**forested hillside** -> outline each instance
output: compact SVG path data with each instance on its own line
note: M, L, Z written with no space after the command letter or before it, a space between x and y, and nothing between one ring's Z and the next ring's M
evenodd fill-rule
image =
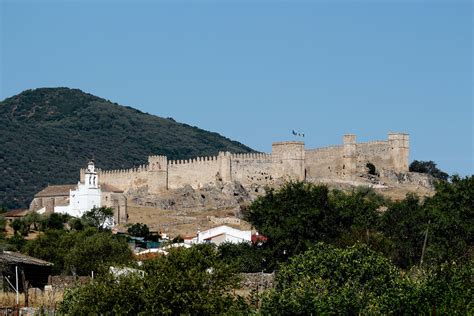
M169 159L183 159L195 156L216 155L219 151L250 152L251 148L215 133L177 122L170 118L162 118L85 93L78 89L60 88L42 88L33 90L28 90L0 102L0 162L2 177L0 184L0 206L11 208L26 207L35 193L49 184L75 183L79 177L79 169L84 166L88 159L94 158L98 167L107 169L112 168L127 168L145 163L149 154L167 155Z

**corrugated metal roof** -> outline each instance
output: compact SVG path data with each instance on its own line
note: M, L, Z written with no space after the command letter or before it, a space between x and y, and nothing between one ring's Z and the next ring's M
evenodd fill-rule
M25 264L34 265L45 266L49 266L53 265L52 263L36 258L26 255L20 253L7 251L4 251L0 253L0 262L6 264Z

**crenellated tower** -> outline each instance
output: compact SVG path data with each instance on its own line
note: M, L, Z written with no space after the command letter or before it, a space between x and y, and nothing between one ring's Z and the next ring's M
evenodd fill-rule
M389 147L391 152L392 160L394 171L401 172L409 172L409 135L406 133L396 133L392 132L388 134L388 139Z
M294 180L305 180L305 155L304 142L300 141L288 141L286 142L276 142L272 144L272 157L274 169L274 178L288 178Z
M344 177L351 179L353 178L356 172L357 152L356 135L352 134L347 134L343 136L343 162L342 173Z

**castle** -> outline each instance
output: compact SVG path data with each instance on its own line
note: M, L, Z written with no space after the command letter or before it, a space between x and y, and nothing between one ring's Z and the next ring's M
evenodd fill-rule
M373 164L381 177L387 172L408 173L409 145L409 135L405 133L388 133L388 140L357 143L355 135L344 135L342 145L313 149L305 149L305 142L297 141L277 142L272 144L272 154L260 153L253 153L237 154L226 152L220 152L217 156L209 157L201 157L185 160L168 160L166 156L149 156L147 165L125 170L97 170L99 183L113 186L124 191L146 188L150 194L158 194L164 190L180 188L190 184L195 189L218 182L226 183L238 180L245 188L254 185L272 185L277 179L292 180L305 180L312 181L338 179L343 180L354 180L361 174L367 174L367 163ZM81 168L81 183L85 180L86 170Z

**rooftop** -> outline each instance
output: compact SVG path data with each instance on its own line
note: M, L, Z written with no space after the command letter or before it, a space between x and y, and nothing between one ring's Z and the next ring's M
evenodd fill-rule
M73 190L78 186L74 184L69 184L67 185L55 185L47 186L47 187L36 194L35 193L35 197L43 197L62 196L69 196L70 190Z
M26 255L20 253L7 251L4 251L0 253L0 263L9 264L25 264L32 265L45 266L49 266L53 265L52 263L36 258Z
M5 217L21 217L25 216L28 212L28 209L13 209L15 210L11 210L3 214L1 214Z
M36 194L35 193L35 197L50 197L65 196L69 196L70 192L70 190L76 190L77 188L77 184L68 184L66 185L53 185L47 186L47 187ZM101 191L106 192L118 193L122 193L124 191L119 189L118 188L108 184L101 184L100 187Z

